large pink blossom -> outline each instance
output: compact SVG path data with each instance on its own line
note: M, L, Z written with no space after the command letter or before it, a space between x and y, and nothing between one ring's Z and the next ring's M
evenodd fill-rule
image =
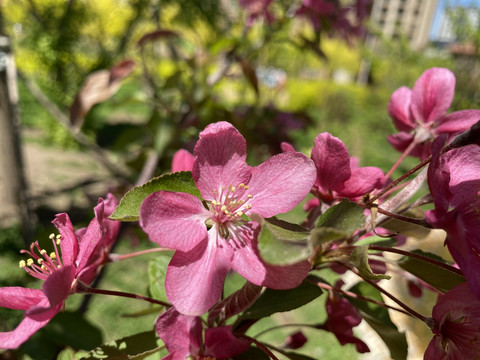
M203 330L201 318L194 316L182 315L173 307L160 315L156 322L155 328L159 337L164 341L166 347L170 354L163 358L163 360L184 360L191 357L195 359L227 359L239 355L249 349L250 345L249 341L235 337L232 332L232 326L226 326L210 328Z
M467 283L463 283L453 288L444 295L440 295L433 309L433 330L434 336L427 349L424 356L424 360L435 360L480 359L480 301L475 296Z
M203 201L190 194L164 191L154 193L145 199L140 210L140 224L151 240L163 247L177 249L168 267L165 282L167 297L179 312L188 315L201 315L217 302L221 294L226 273L233 269L252 283L277 289L292 288L299 285L311 268L307 261L286 266L274 266L263 261L258 251L257 238L261 227L254 221L249 221L247 217L254 213L266 218L290 211L308 194L315 180L316 172L313 162L302 154L294 152L278 154L255 168L246 164L246 140L230 123L220 122L210 125L202 132L194 150L193 178L202 195Z
M401 152L405 151L414 140L416 144L410 152L410 155L424 159L429 156L432 139L441 134L446 134L450 135L467 130L480 119L480 110L464 110L446 114L453 100L455 85L455 76L450 70L443 68L432 68L425 71L418 79L412 89L401 87L392 94L388 107L389 113L396 127L400 132L389 136L388 140L393 147Z
M29 274L44 281L42 289L32 289L20 287L8 287L0 288L0 306L7 308L25 311L25 317L15 330L0 333L0 349L13 349L18 347L37 331L48 323L62 307L67 297L74 292L78 280L88 285L93 280L108 251L115 240L119 230L120 223L109 220L108 216L112 214L117 204L113 195L109 194L106 200L100 199L94 210L95 217L88 226L75 232L67 213L57 214L53 223L59 231L60 235L51 236L54 248L53 252L49 253L41 248L38 242L34 242L28 250L21 250L31 257L26 261L21 261L20 265Z
M445 142L446 136L442 136L433 142L432 151L432 159L428 172L428 182L430 191L434 198L435 208L426 212L426 220L435 227L443 229L447 232L446 244L452 256L464 274L474 293L480 298L480 248L480 201L478 197L480 190L480 147L476 145L470 145L451 150L441 155L442 146Z

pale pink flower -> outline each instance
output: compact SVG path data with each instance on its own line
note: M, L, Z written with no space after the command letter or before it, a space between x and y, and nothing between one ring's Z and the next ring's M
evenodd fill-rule
M446 134L450 135L465 131L480 119L480 110L464 110L446 114L453 100L455 85L455 76L450 70L443 68L432 68L427 70L418 78L412 90L406 87L399 88L392 95L387 108L396 128L401 132L389 136L388 140L393 147L402 153L413 141L417 143L411 151L409 155L425 159L430 155L432 139L441 134Z
M427 349L424 356L424 360L447 360L470 359L480 359L480 301L475 296L467 283L463 283L454 287L444 295L439 295L437 302L433 309L433 330L434 336Z
M53 243L54 251L50 253L40 248L39 243L34 241L29 250L20 251L27 254L31 257L26 261L21 261L20 265L29 274L44 281L42 289L31 289L20 287L8 287L0 288L0 306L7 308L25 311L25 317L15 330L0 333L0 349L13 349L18 347L37 331L48 323L62 307L67 297L75 291L76 284L80 281L88 285L93 280L107 253L115 240L121 223L107 219L112 214L117 204L114 196L109 193L106 200L100 199L95 209L95 217L86 228L80 229L75 233L67 213L58 214L53 222L59 231L60 235L50 237Z
M246 140L229 122L219 122L208 126L201 134L194 151L195 158L192 175L204 201L190 194L164 191L154 193L145 199L140 210L140 224L151 240L163 247L177 249L168 267L165 282L167 297L179 312L188 315L201 315L218 301L222 292L225 276L232 269L254 284L279 289L293 288L299 285L308 273L311 265L306 261L286 266L275 266L264 262L260 256L257 241L260 225L254 221L250 221L247 217L256 214L266 218L290 211L308 194L315 180L316 172L312 161L302 154L294 152L278 154L257 167L250 167L246 162Z
M194 359L227 359L241 354L250 348L250 342L246 340L237 338L233 335L231 326L226 326L203 329L201 318L194 316L182 315L172 307L168 310L160 315L156 322L155 328L159 337L163 340L166 347L170 354L163 358L163 360L183 360L191 358Z

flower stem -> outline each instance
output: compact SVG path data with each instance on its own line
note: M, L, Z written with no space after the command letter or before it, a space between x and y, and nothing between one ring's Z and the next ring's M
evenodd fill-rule
M92 288L82 282L78 282L76 288L76 292L79 293L97 294L115 296L130 298L146 301L150 303L159 305L163 306L167 308L171 307L172 305L168 303L163 301L150 298L142 295L117 291L98 289Z
M385 179L388 179L393 173L401 163L410 153L413 149L418 143L414 140L409 144L409 145L398 159L396 162L387 173L385 176Z
M133 253L120 255L121 254L110 254L108 258L110 262L115 262L135 257L153 253L157 252L161 252L172 251L171 249L165 248L151 248L153 249L149 249L136 252Z
M345 264L341 263L341 264L361 278L379 291L386 296L392 300L404 309L405 309L408 314L426 323L428 318L420 314L401 301L391 294L385 290L376 283L373 281L362 276L357 269L356 270L353 266L349 266Z
M390 218L394 218L398 220L419 225L426 228L432 228L432 226L423 219L419 219L402 215L385 210L380 207L376 204L372 204L368 206L364 206L364 207L369 208L375 207L379 213L389 216Z
M368 247L371 250L382 251L400 254L420 260L442 268L449 271L453 272L459 275L463 276L463 272L461 270L442 262L423 255L399 249L372 245Z
M239 338L242 338L247 340L254 344L271 359L274 360L279 360L268 348L266 345L253 338L246 335L238 335Z
M399 184L401 182L425 166L431 161L431 154L429 157L421 162L401 176L395 180L370 199L369 200L365 205L367 207L371 207L375 201L385 194L388 191Z
M330 286L330 285L319 282L315 284L321 288L339 293L349 297L373 303L380 306L390 309L403 313L407 315L411 315L408 312L402 309L391 306L379 301L345 290L343 290Z

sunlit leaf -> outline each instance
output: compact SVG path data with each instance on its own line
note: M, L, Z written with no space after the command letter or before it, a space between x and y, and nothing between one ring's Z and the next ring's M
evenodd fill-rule
M356 246L352 252L350 258L351 263L356 267L362 277L368 279L373 280L390 279L391 277L387 275L381 274L374 274L369 265L368 260L368 245L364 245L362 246Z
M252 216L254 220L262 225L262 229L258 239L258 246L263 259L272 264L283 265L295 263L309 258L311 254L308 241L310 234L306 229L298 225L290 223L274 218L264 219L257 216Z
M155 192L162 190L188 193L200 197L200 193L195 184L192 177L191 172L178 172L174 173L169 173L153 179L145 184L134 188L127 192L120 202L115 211L110 217L112 220L129 221L139 221L139 210L144 199L149 195Z
M161 254L149 262L148 272L149 276L150 284L150 290L151 296L155 299L167 302L166 292L164 283L168 264L171 258L171 253L167 254Z
M456 272L447 270L443 267L411 257L406 256L398 261L398 265L407 271L421 279L427 283L440 290L446 292L455 286L466 281L464 277ZM425 256L428 258L445 263L443 259L433 254L424 252L420 250L415 250L414 253Z
M258 319L270 316L275 313L289 311L300 307L310 302L320 296L324 292L317 286L305 280L301 285L296 288L287 290L276 290L267 288L260 296L254 304L243 313L239 318L243 320L248 319Z
M356 230L363 227L365 222L365 217L363 213L363 209L354 203L344 199L338 204L330 208L321 215L316 224L316 228L331 228L352 234Z
M98 347L93 350L86 356L81 358L81 360L94 359L125 360L140 360L144 359L148 356L160 351L164 346L157 346L157 336L155 330L144 332L113 341Z

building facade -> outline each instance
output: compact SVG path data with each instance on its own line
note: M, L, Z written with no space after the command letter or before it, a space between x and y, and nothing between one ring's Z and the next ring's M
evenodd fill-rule
M413 49L423 49L428 43L431 26L437 4L437 0L374 0L371 15L371 19L379 28L382 34L387 38L395 38L401 35L409 39Z

